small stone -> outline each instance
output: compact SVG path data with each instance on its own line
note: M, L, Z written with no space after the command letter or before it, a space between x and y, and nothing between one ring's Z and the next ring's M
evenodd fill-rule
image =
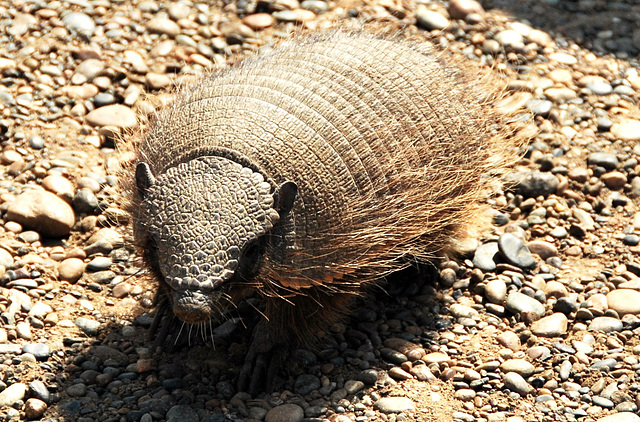
M553 106L552 102L548 100L532 99L526 105L533 114L538 115L545 117L549 116Z
M505 331L497 336L496 339L499 344L511 350L516 351L520 350L521 346L520 338L515 332L511 331Z
M518 32L514 30L509 29L498 32L494 37L496 41L505 48L519 49L524 47L524 40L522 35Z
M69 32L76 33L88 37L90 37L95 31L96 26L95 23L91 17L84 13L78 12L73 12L66 15L62 20L65 26Z
M593 152L587 157L587 161L589 165L597 166L602 167L608 170L614 170L619 166L619 162L616 156L612 154L597 152Z
M41 361L45 361L49 358L50 354L50 348L46 344L40 343L30 343L32 344L27 344L23 346L22 351L24 353L29 353L35 356L37 360Z
M513 372L509 372L502 375L504 387L523 396L527 395L531 392L532 388L522 376Z
M364 389L365 385L362 381L354 380L348 380L347 382L346 380L344 387L347 392L347 394L352 395Z
M166 18L159 17L155 17L148 21L146 25L148 31L152 33L165 34L171 37L175 37L180 34L180 26L176 23L170 19Z
M507 181L515 183L515 187L517 192L528 198L531 197L535 198L540 195L547 196L556 192L560 180L553 174L548 172L532 171L528 172L516 172L510 173L505 177Z
M640 422L640 416L632 412L620 412L618 413L612 414L598 419L596 422Z
M196 410L189 406L185 405L177 405L172 407L167 411L166 418L166 422L199 422L200 419Z
M575 90L568 88L562 87L560 88L549 88L544 91L545 96L550 100L557 103L565 102L577 98L577 94Z
M45 403L49 403L51 396L46 386L41 380L35 380L31 382L30 381L29 386L30 396L45 402Z
M490 272L495 270L497 266L495 260L496 256L499 252L498 242L490 242L481 245L476 249L473 260L474 267L478 268L485 272Z
M0 407L9 406L13 406L18 400L23 400L27 392L28 388L26 384L20 383L14 383L9 386L3 390L0 394Z
M72 182L66 178L62 176L56 175L49 175L42 180L42 186L47 190L51 192L64 199L72 198L74 193L74 186Z
M132 287L130 283L122 282L113 287L112 291L112 295L117 298L122 298L126 296L132 291Z
M28 419L36 419L43 415L47 409L47 404L43 401L36 398L31 398L26 401L24 409L26 415Z
M464 401L464 402L473 400L476 396L476 392L472 389L466 389L462 388L464 389L457 390L454 395L454 397L458 400Z
M402 368L395 366L388 371L390 377L394 379L399 381L404 380L412 379L413 377L411 374L405 371Z
M507 296L507 288L506 283L501 279L497 278L487 282L485 286L485 296L490 302L503 305Z
M320 389L321 385L320 379L316 376L311 374L301 374L296 380L294 386L294 390L297 394L304 395L308 394L315 390Z
M150 88L154 90L158 90L166 88L170 86L172 82L170 77L168 75L159 73L150 72L145 75L145 79L146 85Z
M258 31L268 28L274 25L275 19L270 14L266 13L257 13L249 15L242 19L242 23L246 25L252 29Z
M509 359L502 363L500 366L501 371L506 373L509 372L513 372L518 374L526 378L532 375L535 369L535 367L530 363L523 359Z
M425 363L429 364L436 363L446 362L450 360L450 358L446 353L440 352L433 352L426 354L422 359Z
M470 14L476 14L483 15L485 11L480 3L475 0L450 0L448 7L448 12L451 19L464 19Z
M77 326L84 332L89 336L93 336L97 335L99 330L100 324L99 322L88 318L80 317L74 321Z
M301 422L304 418L304 413L303 409L299 406L295 404L284 404L275 407L268 411L265 417L265 422Z
M538 255L542 259L546 261L549 258L553 256L557 256L558 252L556 246L551 243L545 241L539 240L535 240L527 243L527 247L531 253Z
M537 264L527 247L521 239L513 234L509 233L505 233L498 239L498 244L501 255L510 263L519 267L527 269L534 268Z
M592 320L591 321L588 327L588 331L601 331L607 333L612 332L621 331L623 327L623 323L619 319L611 317L601 316L603 317L597 317Z
M2 248L0 248L0 266L2 266L6 268L10 268L13 264L13 257L10 252Z
M640 141L640 120L628 119L623 119L622 121L613 124L610 131L616 138L625 141Z
M374 408L386 414L393 413L399 413L407 411L411 411L415 409L414 404L412 400L406 397L385 397L375 401Z
M75 223L75 215L71 206L63 200L52 193L40 190L30 190L17 196L14 201L10 202L7 208L6 218L19 223L24 227L38 231L42 235L48 237L58 237L67 236Z
M560 52L555 52L557 53L553 53L549 56L552 61L555 61L559 63L568 65L572 65L577 63L577 59L574 55L566 53Z
M66 392L69 396L74 397L82 397L86 395L87 389L86 385L84 384L74 384L68 387L67 386Z
M547 282L543 289L542 289L548 299L550 297L561 298L566 297L569 293L566 287L561 283L556 281L550 280L552 281Z
M606 295L607 303L609 308L614 310L621 316L628 314L640 314L640 292L635 290L621 288L622 289L613 290Z
M114 104L95 109L86 115L85 118L88 123L93 126L113 126L118 128L129 129L135 128L137 125L137 119L135 114L129 107L119 104Z
M622 189L627 181L627 177L624 173L617 171L613 171L604 174L600 177L603 182L609 189L616 190Z
M77 258L69 258L64 260L59 264L57 268L58 274L59 279L73 283L80 279L84 273L85 265L81 259Z
M396 351L406 356L412 362L422 358L426 353L424 348L416 344L400 338L389 338L384 341L384 346Z
M557 312L532 323L530 329L536 335L546 337L557 337L563 335L567 332L568 324L568 320L565 314Z
M417 8L416 15L417 25L422 28L430 31L433 30L441 30L445 28L449 25L449 21L446 17L439 13L434 11L429 10L425 8Z
M524 313L533 314L538 319L544 316L545 312L544 306L537 300L522 293L514 291L515 292L510 293L505 303L506 309L515 314Z
M437 379L428 367L428 366L423 364L421 365L415 365L411 368L410 372L417 380L431 382Z

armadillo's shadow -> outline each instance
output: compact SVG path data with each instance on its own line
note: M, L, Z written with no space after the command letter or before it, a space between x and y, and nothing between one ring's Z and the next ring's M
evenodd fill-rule
M222 421L226 417L249 418L248 409L238 403L257 403L261 400L283 401L274 395L262 394L252 399L247 393L237 393L236 384L254 324L250 317L216 329L200 331L187 327L177 327L176 332L182 331L172 346L153 352L154 341L148 336L153 314L143 311L128 324L116 323L104 324L95 338L79 336L67 339L64 364L56 379L47 384L54 392L50 405L50 413L74 420L116 420L138 421L147 418L163 420L171 410L198 414L201 421ZM395 382L389 378L388 369L398 365L398 352L387 347L390 339L402 339L428 351L439 349L441 340L440 334L450 326L452 320L447 311L447 295L443 297L437 284L438 272L434 267L424 266L392 274L386 281L356 300L350 317L335 327L316 348L297 350L290 355L277 379L276 392L278 397L289 397L288 401L294 403L329 397L334 392L343 388L346 380L362 380L366 387L354 395L364 395L372 388L382 388ZM465 290L457 290L452 295L463 294Z

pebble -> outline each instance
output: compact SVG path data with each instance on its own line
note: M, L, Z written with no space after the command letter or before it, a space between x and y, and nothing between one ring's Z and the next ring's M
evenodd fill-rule
M539 240L534 240L527 243L527 247L531 253L538 255L541 259L546 261L549 258L558 255L558 251L555 245L551 243L545 241Z
M640 416L634 413L630 412L621 412L613 414L597 419L597 422L640 422Z
M79 34L84 36L89 37L94 34L96 27L95 23L91 17L84 13L80 12L73 12L66 15L62 20L65 26L70 32Z
M10 268L13 264L13 258L10 252L2 248L0 248L0 266L7 268Z
M526 197L536 197L539 195L547 196L556 192L559 184L559 179L551 173L536 171L523 172L525 173L519 172L511 173L506 176L507 181L516 183L515 189L521 194Z
M640 120L630 119L627 118L613 124L610 130L613 135L618 139L625 141L640 141Z
M407 411L411 411L415 409L414 404L412 400L406 397L385 397L375 401L374 408L386 414L393 413L399 413Z
M609 308L614 310L621 316L628 314L640 314L640 292L635 290L621 288L623 289L619 289L613 290L606 295L607 304Z
M275 20L270 14L266 13L257 13L255 14L249 15L242 19L242 23L246 25L252 29L257 31L265 29L270 27L274 25Z
M275 407L268 411L265 417L265 422L301 422L304 418L304 413L303 409L299 406L295 404L284 404Z
M526 378L532 375L534 371L534 366L530 363L523 359L510 359L503 362L500 366L500 370L505 373L512 372L516 373Z
M441 14L437 12L426 9L426 8L421 7L416 10L416 15L417 25L422 28L428 30L441 30L445 28L449 25L449 21L446 17Z
M508 262L521 268L534 268L537 264L536 260L534 259L529 250L522 240L518 237L510 233L505 233L499 237L498 244L499 250L501 254L506 260Z
M495 36L495 39L499 44L505 48L516 49L520 49L524 47L524 39L522 35L518 32L514 30L509 29L498 32Z
M605 316L600 316L602 317L597 317L592 320L589 325L588 328L589 331L601 331L607 333L612 332L621 331L623 327L623 323L619 319Z
M38 343L33 343L29 344L25 344L22 349L22 353L29 353L35 356L36 359L40 361L45 361L49 358L50 354L50 348L46 344Z
M548 117L551 111L553 106L552 102L548 100L532 99L527 104L527 106L532 113L545 117Z
M90 336L95 336L99 333L100 324L99 322L88 318L80 317L75 319L75 324L86 334Z
M86 115L85 118L88 123L93 126L111 126L124 129L134 129L137 125L137 119L135 114L129 107L119 104L114 104L95 109Z
M593 165L602 167L608 170L614 170L619 166L619 162L616 156L612 154L597 152L589 154L587 161L589 165Z
M627 177L624 173L617 171L613 171L602 175L601 179L603 182L609 189L616 190L622 189L627 181Z
M502 375L502 379L504 384L504 387L523 396L528 395L532 390L532 388L522 376L514 372L509 372Z
M497 267L495 260L499 252L499 247L497 242L489 242L483 244L477 248L474 254L473 263L474 267L478 268L485 272L489 272L494 271Z
M568 325L568 319L565 314L558 312L533 322L530 328L535 335L546 337L556 337L564 335L567 331Z
M166 422L199 422L200 420L196 410L186 405L178 405L172 407L166 414Z
M318 389L322 386L320 380L317 376L310 374L301 374L296 380L294 385L294 389L297 394L304 395L308 394L313 391Z
M451 19L465 19L468 15L473 14L484 15L484 10L481 4L475 0L450 0L448 6L448 12Z
M485 290L485 296L490 302L498 304L504 304L507 296L507 288L506 283L501 279L497 278L491 280L486 283Z
M48 406L45 402L36 398L29 398L25 403L24 411L28 419L36 419L41 417L46 411Z
M176 23L170 19L161 17L154 17L146 23L146 28L152 33L163 34L167 35L171 37L175 37L180 34L180 26Z
M45 237L60 237L67 236L75 223L75 214L72 208L66 202L55 195L49 192L37 190L30 190L17 196L14 201L10 202L7 208L6 217L9 220L15 221L27 228L35 230Z
M80 279L84 273L85 265L82 259L76 258L69 258L64 260L58 265L57 270L59 279L73 283Z
M533 314L537 320L545 315L545 307L538 300L519 292L515 291L510 293L505 303L505 308L515 314L522 313Z
M1 392L0 393L0 407L9 406L13 406L17 402L24 399L28 390L27 385L18 382L10 385Z

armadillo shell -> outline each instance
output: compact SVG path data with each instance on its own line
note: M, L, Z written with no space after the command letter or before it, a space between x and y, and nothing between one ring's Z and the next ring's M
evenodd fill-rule
M486 98L492 95L477 79L448 64L426 45L380 39L370 36L338 33L288 42L228 70L201 80L195 87L182 93L176 103L161 115L156 125L145 137L140 151L156 175L194 157L232 151L257 168L274 187L288 179L298 184L298 196L292 213L295 237L286 253L266 264L265 281L294 292L312 286L343 291L405 265L411 259L428 259L445 247L475 215L478 203L495 175L502 167L514 142L504 135L502 121Z

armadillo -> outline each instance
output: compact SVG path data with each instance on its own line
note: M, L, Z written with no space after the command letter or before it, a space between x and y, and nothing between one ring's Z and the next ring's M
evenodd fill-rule
M158 293L179 320L192 324L221 323L226 313L248 297L262 297L264 321L255 329L241 378L254 387L260 380L256 360L282 344L296 345L310 343L346 312L352 298L387 274L446 252L478 213L488 189L510 159L516 141L505 135L506 124L491 102L491 90L427 45L340 32L299 38L285 42L227 70L203 78L177 95L177 100L163 112L139 142L135 172L133 210L135 235L148 265L159 281Z

